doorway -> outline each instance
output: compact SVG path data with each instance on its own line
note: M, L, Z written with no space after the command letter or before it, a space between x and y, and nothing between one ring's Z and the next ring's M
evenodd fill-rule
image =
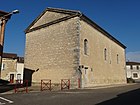
M10 74L10 83L14 83L14 74Z
M89 82L89 67L84 67L82 70L82 87L84 87L88 86Z

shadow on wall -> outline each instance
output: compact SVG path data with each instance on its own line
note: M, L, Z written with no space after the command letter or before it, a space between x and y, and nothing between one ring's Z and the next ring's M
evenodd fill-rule
M35 71L36 70L27 69L29 68L24 68L24 71L23 80L28 80L28 86L31 86L32 80L32 75Z
M97 105L140 105L140 100L139 102L140 94L140 88L138 89L124 93L117 95L117 97L103 102L96 104Z

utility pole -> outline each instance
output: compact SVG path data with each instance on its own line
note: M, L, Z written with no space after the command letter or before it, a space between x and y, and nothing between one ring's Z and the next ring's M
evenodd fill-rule
M0 29L1 27L0 32L0 80L1 78L1 74L2 60L3 51L4 43L5 29L6 24L8 20L9 20L13 13L14 14L19 13L19 11L18 10L14 10L14 11L7 13L8 12L3 12L4 15L0 16ZM2 12L1 10L0 12Z

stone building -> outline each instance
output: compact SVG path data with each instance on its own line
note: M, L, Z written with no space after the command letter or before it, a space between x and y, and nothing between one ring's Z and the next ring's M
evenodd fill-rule
M82 87L86 87L98 85L115 84L119 84L126 83L125 62L125 46L107 32L79 11L70 10L55 8L48 8L40 14L27 28L25 31L26 35L25 61L25 65L24 78L26 79L30 79L34 82L39 82L43 79L51 79L53 83L60 83L60 79L70 79L71 83L71 86L78 86L78 79L80 80L80 84Z
M127 78L131 78L135 80L139 80L140 82L140 62L126 62L126 66Z
M1 72L1 77L2 79L10 81L12 83L16 81L14 80L21 79L22 81L23 77L23 73L24 65L24 61L23 57L18 57L17 54L9 53L3 53L2 63Z
M3 79L11 81L9 82L14 82L14 78L15 78L14 74L16 74L13 72L16 72L16 66L17 58L17 54L9 53L3 53L2 63L1 72L1 78Z

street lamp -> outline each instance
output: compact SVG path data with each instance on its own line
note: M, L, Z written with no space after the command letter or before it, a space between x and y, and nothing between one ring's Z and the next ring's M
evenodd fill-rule
M19 10L14 10L13 9L12 14L16 14L19 13Z
M8 18L9 20L12 14L16 14L19 13L19 10L12 10L14 11L4 14L6 15L0 16L1 21L3 19L4 19Z
M4 12L5 15L0 16L0 77L1 79L1 74L2 60L3 49L4 43L4 39L5 27L7 22L13 14L15 14L19 13L19 10L13 10L13 11L8 13Z

